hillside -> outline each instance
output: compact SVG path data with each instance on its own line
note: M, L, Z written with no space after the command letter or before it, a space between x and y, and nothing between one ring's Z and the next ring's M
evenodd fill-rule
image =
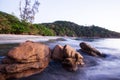
M92 25L93 26L87 26L79 25L75 23L67 21L58 21L51 23L34 24L27 23L23 21L21 21L16 17L13 15L3 12L0 11L0 34L32 34L36 35L51 36L69 36L84 37L95 37L110 38L120 38L120 33L115 32L113 31L107 30L107 29Z
M86 37L95 37L110 38L116 38L120 37L120 33L112 31L111 31L107 29L92 25L93 26L84 26L76 24L72 22L66 21L57 21L53 23L44 23L42 24L49 28L54 30L56 35L63 36L71 36Z
M11 34L9 33L13 34L12 33L16 34L20 34L28 31L28 27L24 27L28 25L26 24L28 23L20 22L18 18L10 14L8 14L4 12L1 12L0 10L0 33L3 34L1 33L6 34Z
M33 24L33 25L29 23L23 22L25 21L21 21L15 16L10 14L0 11L0 34L31 34L38 35L53 36L54 35L51 30L47 28L43 25L39 25Z

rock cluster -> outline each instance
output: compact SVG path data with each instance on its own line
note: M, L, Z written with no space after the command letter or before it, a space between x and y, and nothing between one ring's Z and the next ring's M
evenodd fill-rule
M75 49L68 45L63 46L59 45L56 45L54 49L52 54L52 58L53 60L62 62L62 66L66 69L70 71L76 71L77 70L79 65L83 65L84 64L82 55L80 53L76 52L76 50Z
M35 43L30 41L26 41L26 42L21 44L17 47L16 47L9 51L7 57L6 57L2 60L2 64L0 66L0 79L3 80L14 78L18 78L30 76L30 75L38 73L45 69L47 67L50 60L50 56L51 52L48 46L44 45L45 44Z
M62 66L67 70L72 71L76 71L78 68L78 66L83 65L85 64L83 59L84 59L82 55L73 48L71 46L67 45L64 46L60 45L56 45L53 50L50 50L50 48L44 44L32 42L33 41L26 41L26 42L21 44L17 47L16 47L9 51L7 56L3 59L2 60L0 66L0 80L4 80L9 79L18 78L30 76L30 75L38 73L42 71L47 67L51 57L54 61L58 61L61 62ZM88 44L84 42L80 43L81 50L85 53L86 53L92 56L99 57L97 56L101 57L102 56L101 52L100 52L96 49L92 47Z

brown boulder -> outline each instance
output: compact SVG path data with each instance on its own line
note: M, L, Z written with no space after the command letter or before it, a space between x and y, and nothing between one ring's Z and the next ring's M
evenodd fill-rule
M59 45L58 46L57 44L53 50L52 55L52 59L56 61L61 61L62 62L62 66L66 69L70 71L76 71L79 65L83 65L84 64L83 60L83 56L81 55L79 54L81 53L76 52L76 50L70 46L68 45L63 46Z
M58 61L62 61L63 59L63 46L59 45L56 45L54 49L53 48L52 56L51 56L53 60Z
M75 59L73 58L65 58L62 63L63 68L65 68L67 70L72 71L76 71L78 69L78 65Z
M102 56L101 52L100 52L95 48L84 42L81 42L80 45L82 51L86 53L87 53L92 56L101 57Z
M75 55L76 64L80 65L84 65L83 59L84 59L82 55L79 54L81 53L76 52Z
M35 74L42 71L43 70L47 67L50 60L51 51L50 51L49 47L45 45L40 43L36 43L31 41L27 41L27 42L21 44L17 47L16 47L8 52L7 58L6 56L2 61L2 64L0 66L0 75L1 73L0 78L2 74L3 75L5 76L2 78L9 79L14 78L18 78L30 76L30 75Z
M46 68L48 64L47 61L40 61L42 62L38 62L23 64L11 64L7 65L9 64L4 64L1 66L0 67L1 72L0 70L1 74L1 76L0 77L5 76L3 77L7 79L12 78L18 78L32 76L30 75L38 73L42 71Z
M14 79L19 78L31 76L31 75L39 73L45 69L43 68L37 68L35 67L27 70L23 70L22 72L20 71L21 72L17 72L15 70L13 71L11 72L15 72L14 71L16 72L15 73L10 73L4 72L5 73L1 72L0 75L0 80ZM9 65L8 64L8 66L9 66ZM47 68L47 65L46 66Z
M43 44L39 43L31 42L32 41L28 41L26 42L21 44L17 47L16 47L13 49L9 51L8 56L9 57L17 61L18 62L24 63L27 62L31 62L38 61L43 59L47 56L50 56L50 51L49 47Z
M5 78L10 80L11 79L15 79L24 77L28 77L32 75L37 74L44 70L45 69L28 69L30 70L21 71L23 72L13 73L12 74L10 73L5 75Z
M76 50L70 46L69 45L65 45L63 49L64 53L64 59L62 63L63 67L66 68L71 71L76 71L79 65L84 65L83 58L82 54L81 56L80 53L76 52Z
M11 57L6 57L1 60L2 63L4 64L8 64L21 63L25 63L38 62L40 60L36 58L38 57L36 56L32 56L26 60L22 60L19 62L14 59L10 58Z
M41 69L47 67L48 63L45 63L48 61L41 61L39 62L28 63L20 64L12 64L5 67L5 71L8 73L13 73L20 72L31 69Z
M2 64L10 64L17 63L14 59L7 57L6 57L1 60Z
M70 58L75 58L75 54L76 50L70 46L69 45L65 45L63 50L64 52L64 56L65 58L72 57Z
M76 55L78 55L79 59L83 59L83 56L79 54L81 53L76 52L76 50L70 46L69 45L65 45L63 49L64 54L64 58L76 58Z

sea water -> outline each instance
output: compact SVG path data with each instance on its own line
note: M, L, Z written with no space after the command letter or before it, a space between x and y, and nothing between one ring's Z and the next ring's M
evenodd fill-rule
M86 54L85 59L90 58L88 59L89 61L83 67L79 67L79 69L75 72L70 72L63 69L60 63L52 62L49 65L44 71L38 74L25 78L19 79L20 80L120 80L120 39L108 38L76 38L62 37L66 40L62 41L55 41L47 43L47 44L50 48L54 48L54 46L58 44L63 45L63 46L67 44L71 46L77 50L79 50L80 49L79 44L82 42L86 42L97 49L102 53L107 55L107 57L103 58L99 58L88 56Z
M64 73L61 75L66 74L66 77L63 76L63 77L59 77L59 75L57 75L58 78L54 80L58 80L60 78L60 80L74 80L72 79L77 80L102 80L100 79L105 80L120 80L120 64L119 66L120 62L120 39L108 38L73 38L75 39L71 38L66 38L66 41L59 41L54 44L51 43L50 46L55 46L56 44L60 44L64 46L65 45L67 44L73 47L77 50L79 50L80 49L79 44L82 42L86 42L97 49L102 53L108 55L106 58L95 58L94 61L89 61L92 62L87 64L90 64L97 63L97 65L84 67L81 68L81 66L77 72L73 73L65 72L67 73L62 72ZM90 58L89 56L88 58ZM72 78L69 78L70 77Z

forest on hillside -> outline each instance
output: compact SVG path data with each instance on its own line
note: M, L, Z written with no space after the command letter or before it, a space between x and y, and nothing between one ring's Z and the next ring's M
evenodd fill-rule
M32 24L28 22L20 21L16 16L3 12L0 11L0 34L23 34L36 35L51 36L69 36L74 37L72 36L77 37L94 37L109 38L120 38L120 33L112 31L109 30L98 26L93 25L91 26L87 26L79 25L75 23L68 21L56 21L52 23L46 23L36 24Z
M72 22L64 21L57 21L53 23L43 23L44 26L48 27L48 28L53 30L54 31L56 35L61 36L70 36L85 37L100 37L105 38L110 37L108 38L115 37L120 37L120 33L119 33L112 31L109 30L98 26L93 25L89 26L85 26L76 24Z

